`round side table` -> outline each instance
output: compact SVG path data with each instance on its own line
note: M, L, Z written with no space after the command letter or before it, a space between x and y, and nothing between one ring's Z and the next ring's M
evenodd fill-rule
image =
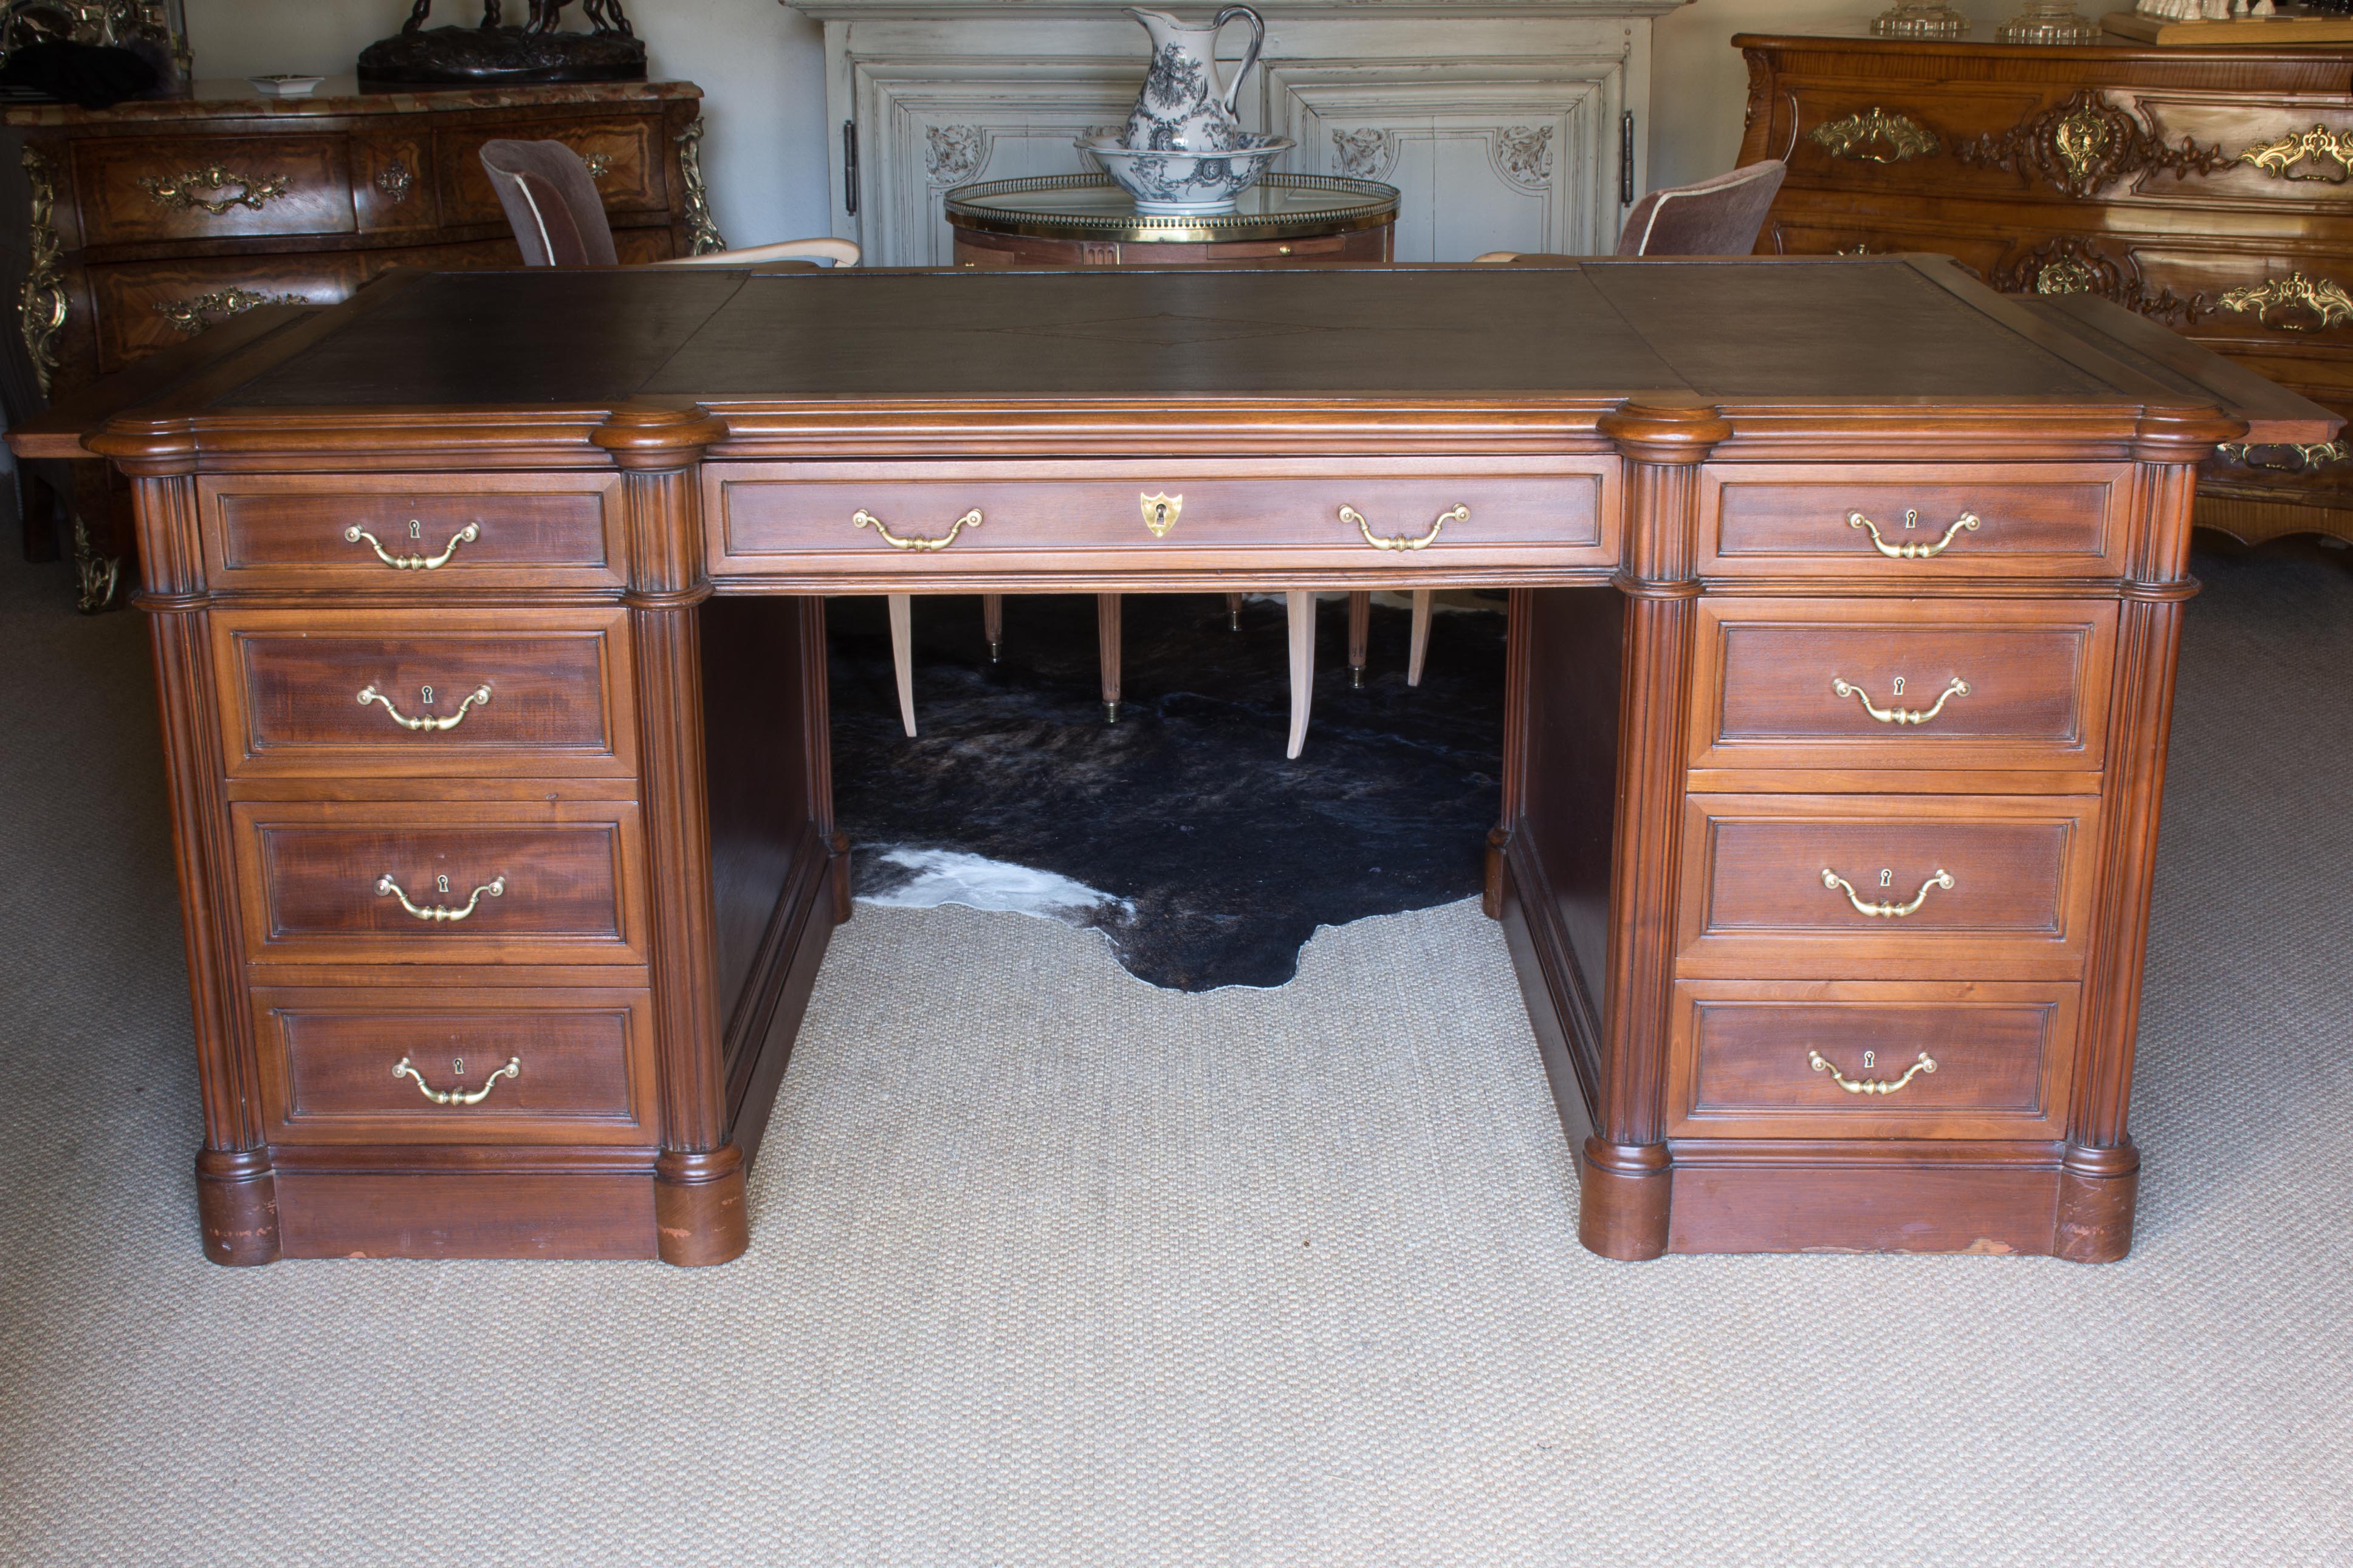
M1270 174L1240 195L1236 212L1213 216L1155 216L1138 214L1126 192L1103 174L1073 174L979 183L954 188L945 195L945 216L955 234L954 259L961 266L988 268L1016 267L1254 265L1390 261L1399 192L1386 184L1333 176Z

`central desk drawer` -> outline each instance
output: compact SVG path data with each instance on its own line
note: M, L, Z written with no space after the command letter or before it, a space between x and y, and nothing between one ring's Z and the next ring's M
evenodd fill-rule
M1398 572L1447 565L1459 553L1491 570L1599 567L1613 563L1614 459L1494 458L1470 463L1332 462L1250 458L1215 461L709 464L703 470L712 576L777 574L847 578L1036 573L1271 570Z
M2117 610L2116 602L1934 599L1760 599L1702 598L1690 765L1695 769L2005 769L2096 773L2103 766Z
M634 776L635 742L627 613L616 607L578 610L317 612L223 610L210 617L225 716L221 729L227 771L233 776Z
M2064 1135L2074 1056L2078 988L2068 983L1912 983L1683 981L1676 985L1669 1064L1669 1134L1675 1137L2054 1138Z
M626 580L618 475L608 473L495 474L206 475L197 480L206 574L216 587L252 591L396 593L412 597L477 589L618 588Z
M1702 540L1698 568L1703 577L1791 576L1931 584L1942 579L1977 577L2115 576L2122 574L2131 466L2124 464L1927 465L1710 464L1701 473Z
M540 1142L649 1144L658 1142L650 994L625 988L554 991L459 988L257 987L252 1001L269 1142L276 1143L393 1143Z
M1977 978L2080 978L2087 937L2098 799L2091 796L1696 795L1687 796L1678 973L1686 977Z
M637 806L628 803L444 803L338 801L232 804L249 961L259 963L377 962L402 963L645 963L643 856Z

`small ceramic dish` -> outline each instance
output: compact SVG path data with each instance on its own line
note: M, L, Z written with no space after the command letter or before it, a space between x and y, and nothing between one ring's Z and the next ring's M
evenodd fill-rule
M1105 173L1133 196L1139 214L1176 216L1222 214L1235 210L1237 196L1263 175L1275 159L1296 144L1291 138L1245 132L1236 149L1215 153L1161 152L1130 149L1113 137L1082 138L1075 145L1094 157Z
M250 76L245 79L259 92L267 96L287 97L308 96L326 79L320 76L281 74Z

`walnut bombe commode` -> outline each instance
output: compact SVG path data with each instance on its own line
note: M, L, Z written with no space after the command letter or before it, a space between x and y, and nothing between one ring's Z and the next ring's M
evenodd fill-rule
M2112 308L2028 306L1926 258L1270 271L416 274L332 310L247 331L198 370L117 413L88 443L132 476L164 714L205 1109L197 1181L206 1251L223 1263L331 1255L731 1259L746 1246L745 1178L831 927L849 917L848 846L832 821L823 595L871 594L1510 588L1503 816L1488 841L1488 911L1503 921L1580 1176L1580 1237L1601 1255L1844 1248L2124 1255L2139 1167L2125 1122L2196 463L2220 441L2328 439L2332 416ZM1182 493L1164 530L1139 500Z

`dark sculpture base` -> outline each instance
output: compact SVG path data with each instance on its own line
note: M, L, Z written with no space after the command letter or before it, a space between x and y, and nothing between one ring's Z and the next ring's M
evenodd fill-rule
M504 85L513 83L641 80L647 77L647 53L641 39L614 33L538 32L512 26L461 27L453 26L401 33L369 45L359 56L356 73L363 88Z

